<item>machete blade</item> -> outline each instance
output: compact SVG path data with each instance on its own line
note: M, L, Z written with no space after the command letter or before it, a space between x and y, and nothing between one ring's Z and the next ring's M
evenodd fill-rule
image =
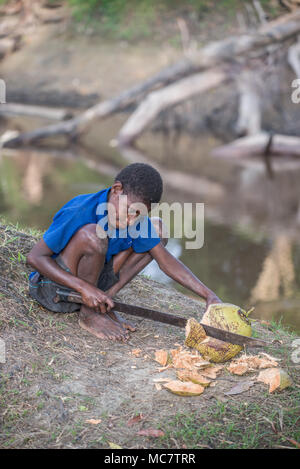
M139 317L164 323L183 328L186 326L188 319L180 316L134 305L130 305L116 301L114 301L115 306L114 306L113 310L123 313ZM259 347L269 345L266 341L259 339L244 336L200 323L208 336L227 342L242 346L248 345L247 346ZM57 303L61 301L78 303L82 303L82 299L80 294L76 292L71 292L67 290L57 289L57 294L53 301Z

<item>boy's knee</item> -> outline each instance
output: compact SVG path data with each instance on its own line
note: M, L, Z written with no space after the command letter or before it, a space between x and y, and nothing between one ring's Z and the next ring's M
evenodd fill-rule
M83 242L84 250L87 252L93 253L95 252L105 254L107 250L108 246L108 241L107 236L104 231L99 225L95 224L87 224L81 228L78 232L79 237L82 244Z
M165 247L167 245L169 237L169 233L167 228L165 224L160 217L150 217L151 223L152 223L156 230L156 231L160 237L161 241Z

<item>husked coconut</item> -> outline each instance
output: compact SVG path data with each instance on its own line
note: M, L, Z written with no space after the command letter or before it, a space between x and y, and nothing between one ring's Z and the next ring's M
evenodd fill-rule
M205 313L202 319L201 323L242 335L250 337L252 334L251 324L248 318L248 314L238 306L226 303L220 303L216 304L211 304ZM215 363L224 362L229 360L238 354L242 350L241 346L222 341L221 340L209 337L203 338L200 328L196 329L196 325L192 322L190 328L185 332L188 333L185 344L197 349L205 359ZM191 331L196 331L196 330L200 332L192 332L192 339L190 339ZM198 333L199 340L196 339Z

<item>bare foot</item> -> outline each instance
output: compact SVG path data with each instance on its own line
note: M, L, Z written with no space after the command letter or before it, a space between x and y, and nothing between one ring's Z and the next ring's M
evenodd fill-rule
M132 332L136 331L136 327L135 324L122 318L117 312L113 311L106 312L108 313L106 314L114 321L121 324L124 328L129 330Z
M81 327L100 339L106 339L126 341L129 337L128 332L125 328L111 319L107 314L103 314L97 313L90 309L86 307L82 307L80 313L79 323L80 327Z

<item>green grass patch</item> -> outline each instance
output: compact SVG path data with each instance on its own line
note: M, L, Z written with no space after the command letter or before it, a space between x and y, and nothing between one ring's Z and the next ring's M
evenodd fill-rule
M235 402L229 401L225 403L218 401L203 414L178 414L167 422L161 425L166 435L162 438L163 446L167 448L172 446L176 440L178 447L185 447L189 449L203 448L234 449L275 448L283 445L293 447L291 440L300 441L300 407L299 402L300 392L299 388L295 387L288 392L276 395L274 403L274 397L263 393L258 402Z

